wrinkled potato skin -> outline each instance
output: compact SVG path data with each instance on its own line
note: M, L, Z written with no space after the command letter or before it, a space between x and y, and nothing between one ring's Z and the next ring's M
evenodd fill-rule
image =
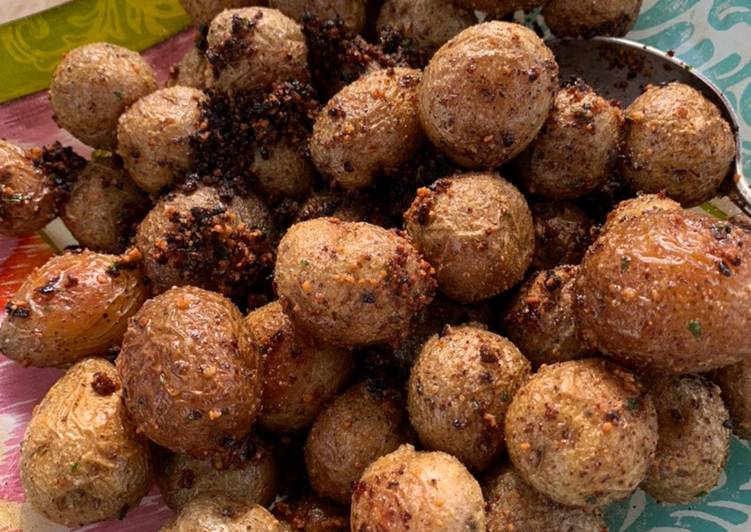
M217 469L210 460L200 460L185 454L165 452L161 457L157 466L156 479L162 496L166 504L176 512L181 511L189 502L206 494L216 493L244 503L266 506L273 502L278 487L278 470L270 447L258 438L252 437L243 443L243 447L238 454L240 460L233 463L227 469Z
M344 222L331 218L318 218L293 225L279 243L275 272L275 283L285 311L297 326L323 341L346 347L352 347L384 342L398 338L408 331L410 322L432 299L435 286L431 269L408 240L396 233L367 223Z
M722 368L714 372L713 377L714 382L720 386L723 400L729 412L734 433L739 437L747 440L751 439L751 361L742 361L740 363Z
M625 178L635 190L653 193L665 190L668 196L686 206L696 205L712 198L728 172L736 154L735 138L729 124L722 116L718 108L693 88L680 83L671 83L665 86L651 86L626 109L627 131L625 145L625 157L622 170Z
M200 106L207 98L200 90L189 87L175 86L158 90L134 103L119 119L117 131L118 153L123 159L126 169L137 185L147 192L155 194L172 184L174 180L190 169L192 163L190 155L190 137L198 130L201 119Z
M315 169L304 153L304 145L294 146L282 141L266 149L262 154L261 150L256 151L250 170L254 177L256 183L264 193L273 198L280 197L300 196L310 191L315 183Z
M682 209L679 203L666 197L662 192L657 194L643 194L633 198L620 202L607 216L606 221L601 230L601 233L607 232L611 228L630 219L639 217L646 213L664 211L676 211L680 212Z
M663 503L688 503L708 492L717 485L728 456L731 434L730 425L725 426L730 416L722 401L720 387L699 376L683 376L670 379L659 377L651 378L648 383L657 412L659 431L658 446L642 488L655 499Z
M588 38L598 35L623 36L632 28L636 21L642 4L642 0L600 0L596 2L572 2L568 0L548 0L543 6L543 15L546 23L552 32L559 38L568 37L583 37Z
M276 82L296 80L305 81L309 78L307 59L307 46L300 26L293 20L275 9L260 7L225 10L212 20L207 37L209 65L208 74L208 86L224 92L265 89ZM236 17L254 25L245 34L233 35L233 21ZM227 45L236 41L248 46L253 53L240 53L235 57L228 50L234 50L238 45Z
M134 226L146 213L150 205L147 195L140 190L121 167L115 164L111 158L89 160L79 176L60 215L66 227L81 245L90 250L106 253L123 253L134 231Z
M287 532L286 528L265 508L256 504L248 504L230 499L218 494L211 494L193 500L171 521L160 529L160 532L236 532L240 531L257 532Z
M539 134L516 162L520 180L530 193L552 200L573 199L591 192L603 185L613 172L622 141L623 114L620 108L607 101L584 83L576 83L558 91L552 109Z
M227 443L238 442L248 431L258 412L261 394L260 357L253 349L243 317L234 305L221 295L194 287L181 287L172 289L146 302L130 322L116 363L123 381L126 405L140 431L162 447L201 458L227 450Z
M211 22L213 18L226 9L239 8L250 5L266 5L268 1L262 0L180 0L180 2L195 24L200 24L202 23L207 24Z
M552 269L560 265L572 265L579 264L591 242L591 232L594 222L575 204L564 200L554 202L540 202L530 203L530 208L533 216L535 232L535 251L530 268L534 270Z
M527 531L584 532L608 532L601 510L597 509L588 509L569 507L557 503L549 499L523 481L521 477L510 464L505 464L488 473L482 485L486 504L487 532Z
M348 380L353 371L354 359L348 350L324 344L299 331L284 312L280 303L276 301L255 310L247 316L246 320L256 351L263 356L263 388L262 409L257 421L259 425L269 431L285 433L303 429L312 423L322 408Z
M476 23L476 19L472 11L464 9L452 4L450 0L387 0L382 7L376 23L379 32L388 27L399 32L416 47L430 52L434 51L460 32Z
M305 447L305 462L311 486L317 494L345 504L350 501L353 486L368 465L378 458L397 449L406 439L401 426L406 417L402 407L395 399L380 391L371 392L365 382L353 386L338 397L319 414L310 430Z
M418 92L418 108L421 123L429 139L442 151L464 167L475 169L489 169L497 167L518 155L533 139L542 127L551 109L558 86L558 67L552 53L532 31L518 24L495 21L475 25L465 30L442 46L433 57L425 70Z
M396 167L407 161L418 149L423 137L417 110L417 89L422 73L418 70L405 68L379 69L363 76L344 88L327 103L316 120L310 142L311 157L318 171L338 185L346 189L360 189L369 186L384 168Z
M19 147L0 139L0 234L8 236L22 236L31 234L44 228L44 226L55 218L57 210L54 192L43 173L35 167L32 156ZM16 201L16 194L21 194L20 201Z
M435 269L440 291L450 298L463 303L477 302L502 293L520 281L531 262L536 244L532 215L524 197L512 184L495 174L470 173L438 180L428 189L420 189L409 210L405 213L406 229L420 251Z
M512 397L531 374L531 364L511 342L501 336L473 326L448 327L426 343L412 368L408 386L408 408L411 422L426 448L446 452L455 456L471 470L484 470L498 458L504 448L503 425L505 414Z
M349 519L349 507L340 506L312 495L305 495L298 498L289 498L274 505L273 514L283 522L293 531L318 532L346 532L350 530Z
M651 399L633 374L611 363L596 358L544 366L516 394L506 415L505 436L510 459L523 479L545 495L562 504L573 506L603 506L628 496L644 478L657 446L657 417Z
M125 410L118 376L114 366L106 360L91 358L77 363L49 390L40 404L35 407L22 444L20 469L21 479L27 500L39 511L54 522L72 527L76 527L121 516L123 512L137 507L141 499L151 487L153 476L149 443L138 435ZM94 383L104 383L103 387L94 388Z
M84 251L80 253L69 252L51 258L43 265L30 273L9 302L16 307L6 317L0 326L0 351L6 356L25 366L48 367L65 367L87 356L107 354L110 349L119 345L127 326L128 318L136 313L149 295L139 269L117 268L121 257ZM28 317L21 315L28 310Z
M152 68L138 53L110 43L93 43L75 48L67 53L53 74L49 95L56 123L81 141L95 148L112 150L117 146L116 130L119 116L135 102L157 89L156 77Z
M577 313L585 341L609 357L630 367L676 373L703 372L737 362L751 355L751 337L746 333L751 327L751 294L748 288L751 283L751 235L732 225L709 216L689 212L650 212L615 225L601 235L584 257L577 282Z
M456 458L442 452L416 452L411 445L403 445L397 450L380 458L368 467L355 487L351 508L351 530L361 532L404 532L412 530L422 530L434 532L482 532L486 531L485 505L479 484Z
M509 338L535 366L582 358L595 354L583 341L575 310L575 280L580 267L566 265L535 273L521 286L504 318L504 323Z
M303 18L307 14L319 20L340 19L347 30L353 33L360 33L365 25L366 17L366 0L269 0L270 7L277 9L299 23L303 23Z
M183 55L181 59L170 68L169 76L165 84L166 87L179 86L192 87L198 89L203 89L206 85L206 69L208 68L206 59L202 51L195 46L191 46L189 50Z

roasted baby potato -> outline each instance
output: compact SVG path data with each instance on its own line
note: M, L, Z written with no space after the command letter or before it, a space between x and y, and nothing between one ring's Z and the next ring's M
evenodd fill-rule
M212 494L203 496L193 500L183 508L177 516L159 530L161 532L287 532L287 530L270 512L260 505L239 502L218 494Z
M637 218L648 212L667 211L682 211L681 205L677 202L666 197L664 193L656 194L642 194L632 198L620 202L607 216L606 221L601 230L601 233L607 232L612 227L633 218Z
M594 223L576 204L565 201L535 202L530 204L535 230L535 251L530 268L534 270L552 269L560 265L574 265L579 264L591 242L591 234Z
M499 17L510 14L518 10L529 10L544 4L545 0L452 0L454 4L470 10L478 10L495 17Z
M630 31L637 19L643 0L600 0L596 2L573 2L566 0L549 0L544 4L543 15L546 23L552 32L558 37L580 37L589 38L598 35L622 36Z
M206 85L206 72L208 65L205 55L197 46L191 46L189 50L183 55L181 59L170 68L169 76L166 82L166 86L182 86L203 89Z
M335 20L340 21L348 32L355 33L360 33L365 25L366 17L366 0L269 0L270 7L277 9L299 23L303 23L306 16L322 21Z
M283 522L293 531L318 532L345 532L350 530L349 521L349 506L344 507L312 495L305 495L301 497L289 498L274 505L273 514Z

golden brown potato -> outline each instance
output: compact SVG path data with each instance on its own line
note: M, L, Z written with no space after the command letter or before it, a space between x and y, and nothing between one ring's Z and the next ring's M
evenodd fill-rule
M681 205L677 202L668 198L662 192L657 194L643 194L627 200L620 202L607 216L606 222L601 229L601 234L607 231L613 226L649 212L666 211L682 211Z
M414 530L437 532L467 532L482 531L486 529L483 497L479 484L456 458L442 452L416 452L411 445L404 445L397 450L380 458L368 467L355 487L351 508L351 530L361 532L377 532L381 531L400 532Z
M432 299L435 283L432 276L432 270L409 241L395 232L366 223L345 222L332 218L319 218L296 224L289 229L279 244L275 269L275 284L284 308L297 326L324 341L347 347L366 345L397 339L408 331L410 322Z
M436 52L426 69L418 91L418 107L420 119L426 134L435 145L458 163L468 168L481 169L492 169L508 161L520 153L533 139L542 127L550 111L558 85L558 66L552 53L533 31L517 24L495 21L472 26L451 39Z
M354 365L353 357L348 350L324 344L298 330L284 312L280 303L276 301L255 310L247 316L246 320L255 349L263 358L263 391L261 412L258 418L259 426L273 432L294 432L310 425L323 407L349 379Z
M534 270L552 269L560 265L572 265L579 264L591 242L591 232L594 222L576 204L565 201L555 202L534 202L529 205L532 213L535 231L535 251L530 268Z
M204 54L197 46L191 46L189 50L183 55L181 59L170 68L169 76L165 84L166 87L175 86L182 86L203 89L206 85L206 71L208 63Z
M340 20L347 31L353 33L360 33L365 25L366 15L366 0L269 0L270 7L277 9L299 23L303 22L305 16L310 16L321 21L328 20Z
M404 39L408 40L410 45L431 53L440 47L457 34L476 23L475 14L470 10L464 9L453 4L448 0L387 0L381 8L376 24L378 32L389 29L399 32Z
M185 454L165 452L160 456L157 464L156 479L162 496L165 502L173 511L180 512L190 501L207 494L216 493L244 503L266 506L272 503L276 494L278 482L277 466L270 447L258 437L251 436L243 440L238 449L234 452L226 468L218 468L209 460L196 459Z
M42 229L48 223L54 219L57 213L57 209L55 193L43 171L35 166L34 157L19 147L0 138L0 234L11 236L21 236L31 234Z
M625 157L623 167L624 176L634 189L651 193L665 191L667 195L686 206L695 205L712 198L729 171L736 154L735 138L730 126L716 106L695 89L687 85L675 82L664 86L651 86L626 109L626 124Z
M481 11L493 16L498 17L510 14L518 10L530 10L543 4L547 0L452 0L453 3L466 9L477 10Z
M602 506L628 496L644 478L657 446L657 417L650 397L633 374L609 362L597 359L565 362L543 367L515 395L506 415L505 434L509 456L523 479L545 495L562 504L573 506Z
M81 245L91 250L106 253L121 253L127 248L136 226L149 209L150 205L147 195L138 188L119 163L110 157L101 157L90 160L80 174L60 215L66 227Z
M84 143L99 149L114 149L117 144L116 132L119 116L136 101L157 89L156 77L152 68L137 52L109 43L93 43L75 48L67 53L53 74L49 95L56 123Z
M252 347L248 330L240 312L229 300L216 293L193 287L179 287L170 290L146 302L139 312L131 319L116 363L123 381L125 402L140 431L162 447L199 458L230 452L247 433L258 412L261 395L261 357Z
M569 507L557 503L549 499L523 481L510 464L506 464L495 469L486 476L482 486L486 502L487 532L525 531L568 532L608 532L601 510Z
M180 2L195 24L207 24L222 11L226 9L238 8L250 5L266 5L268 1L262 0L180 0Z
M520 281L531 262L535 244L533 220L525 198L514 186L496 174L484 173L469 173L438 180L428 188L418 189L416 198L405 215L406 229L420 251L435 268L440 292L455 300L466 303L484 300L503 292Z
M287 532L286 528L265 508L256 504L249 504L233 500L218 494L209 494L193 500L173 519L159 530L162 532Z
M273 511L275 516L283 522L293 531L318 532L345 532L350 530L349 521L349 507L343 507L312 495L305 495L298 498L288 498L275 504Z
M410 420L425 448L447 452L455 456L471 470L483 470L494 462L504 449L503 426L506 411L514 395L531 373L531 364L508 339L471 325L448 326L438 335L432 337L424 346L411 370L408 388L408 406Z
M504 324L509 338L535 366L582 358L595 353L584 343L575 310L575 280L580 267L564 265L550 270L545 270L535 273L521 286L504 318Z
M230 296L244 291L266 274L272 261L271 249L273 234L271 217L264 203L254 195L234 196L230 201L223 201L216 189L202 186L192 193L176 192L164 196L142 221L136 232L135 244L143 255L145 274L152 282L156 292L162 292L173 286L191 285L219 291Z
M305 447L305 462L311 486L318 495L343 503L349 502L353 486L368 465L378 458L397 449L405 441L406 435L402 425L406 417L403 407L391 391L378 390L364 382L352 387L339 396L319 414L310 430Z
M417 110L417 89L421 76L420 70L403 68L377 70L361 77L343 89L328 102L317 118L310 141L311 157L318 171L338 185L346 189L358 189L367 187L387 168L394 168L407 161L418 149L423 137Z
M201 107L206 100L205 94L196 88L175 86L158 90L135 102L119 119L117 129L118 153L123 159L126 169L137 185L147 192L155 194L171 186L176 179L182 177L192 166L190 143L191 136L197 132L202 119Z
M296 146L282 140L271 146L257 149L250 170L257 184L265 194L273 198L279 197L300 196L311 191L315 182L315 171L311 162L309 161L304 143Z
M297 80L305 81L309 78L306 42L300 26L278 10L261 7L251 7L239 9L229 9L222 12L211 21L207 37L208 85L223 92L266 89L276 82Z
M544 19L551 31L558 37L580 37L589 38L599 35L622 36L630 31L637 19L643 0L599 0L595 2L573 2L569 0L549 0L544 4L543 11Z
M331 217L350 222L360 222L367 221L369 212L366 205L354 198L350 197L339 191L324 191L322 192L314 192L307 197L302 203L295 218L295 223L297 223L316 218Z
M120 380L114 366L106 360L92 358L79 361L49 390L40 404L36 406L27 428L21 450L20 475L27 500L40 512L53 521L71 527L77 527L104 520L124 517L127 511L137 506L152 484L152 461L148 442L139 436L128 417L122 399Z
M584 82L578 81L557 92L552 109L539 134L516 162L519 179L530 193L549 199L557 200L578 198L600 188L614 172L616 159L620 152L622 137L623 115L619 107L603 98Z
M31 272L6 306L7 315L0 327L0 351L6 356L25 366L46 366L65 367L87 356L106 355L120 344L129 317L136 313L148 296L141 272L125 257L83 251L66 253L51 258L42 266Z
M670 379L658 376L647 381L658 416L659 436L657 449L642 487L650 496L663 503L688 503L709 491L717 485L728 456L731 434L728 411L722 401L720 388L702 377L689 375Z
M751 440L751 361L744 360L740 363L722 368L713 373L713 380L721 387L722 397L730 415L733 431L742 439Z
M692 212L660 211L646 213L619 223L604 232L588 251L582 263L577 282L577 313L585 341L610 358L632 367L676 373L692 373L706 371L741 361L751 355L751 336L745 333L751 328L751 292L747 289L751 281L751 235L727 222Z

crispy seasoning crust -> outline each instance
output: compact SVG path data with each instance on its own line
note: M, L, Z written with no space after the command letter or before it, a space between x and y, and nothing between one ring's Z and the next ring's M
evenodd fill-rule
M126 329L128 318L136 312L149 295L137 264L128 263L128 257L84 252L69 252L51 258L47 263L31 272L6 306L7 315L0 327L0 349L4 355L26 366L45 366L65 367L86 356L105 355L118 346Z
M657 446L657 417L650 397L633 374L609 362L597 359L587 359L544 366L517 392L506 415L505 436L510 458L524 480L554 501L571 506L603 506L628 496L644 478Z
M106 360L91 358L77 363L51 388L36 408L27 427L21 451L21 479L27 500L39 511L53 521L68 526L77 527L104 520L124 517L128 510L136 508L152 485L152 460L148 442L138 435L125 410L119 378L114 366Z
M269 0L270 7L277 9L298 22L303 23L306 18L312 17L322 21L335 20L341 21L346 31L356 34L361 32L365 24L366 18L366 0Z
M746 333L751 326L748 309L751 304L751 235L730 224L706 215L676 211L654 211L628 219L608 229L590 248L582 263L577 283L577 311L585 341L606 355L628 366L674 373L702 372L738 362L751 355L751 337Z
M535 229L535 251L530 268L534 270L552 269L560 265L578 265L592 241L592 231L594 223L580 208L573 203L562 201L556 202L536 202L530 203Z
M223 461L248 431L258 412L261 394L260 356L252 348L249 333L241 314L230 301L218 294L193 287L183 287L172 289L148 301L130 321L116 365L122 378L126 405L140 431L158 444L175 452L187 453L198 458L217 456Z

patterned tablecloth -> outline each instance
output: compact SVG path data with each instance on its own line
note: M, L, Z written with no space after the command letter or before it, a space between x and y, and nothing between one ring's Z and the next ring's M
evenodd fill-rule
M26 146L44 144L57 140L87 150L54 125L45 95L37 92L46 87L52 70L65 50L90 41L105 40L146 51L146 55L163 77L171 63L190 45L191 35L187 31L165 41L187 25L188 21L177 0L75 0L50 11L0 27L0 102L11 102L0 106L0 136ZM726 95L740 114L745 176L751 176L751 0L645 0L638 23L629 37L664 50L674 50L678 56L704 72ZM734 439L728 464L719 486L694 505L659 507L641 491L607 511L610 530L634 532L698 531L702 532L751 531L751 448L747 442ZM51 531L64 529L46 521L25 503L18 476L19 444L32 409L62 372L56 370L24 369L0 356L0 531ZM0 238L0 306L13 293L28 270L44 262L54 252L40 236L17 239ZM123 522L102 523L83 530L148 532L157 529L170 515L155 489ZM65 243L66 235L55 224L46 231L45 240ZM1 21L9 19L9 5L18 0L0 0Z

